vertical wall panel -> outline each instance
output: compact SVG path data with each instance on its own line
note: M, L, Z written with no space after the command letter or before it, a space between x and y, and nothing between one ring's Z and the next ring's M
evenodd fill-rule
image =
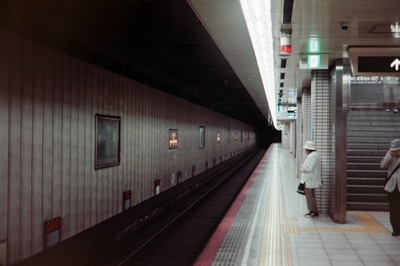
M36 45L34 46L33 69L33 119L32 138L34 141L32 151L32 222L31 226L32 232L32 253L38 253L41 249L42 243L42 231L37 229L42 227L43 207L44 205L42 195L44 194L43 187L44 181L43 160L44 162L43 153L44 147L43 143L44 131L44 78L45 69L43 63L44 59L44 52L43 47Z
M69 121L65 121L70 124L69 155L70 153L70 172L69 177L70 181L69 184L70 188L69 203L71 220L70 235L75 235L78 231L78 222L82 217L80 209L79 200L82 196L82 188L78 186L78 176L79 154L81 154L81 147L84 146L79 143L78 135L78 123L79 119L78 114L79 107L78 103L79 73L79 61L73 58L72 57L70 68L70 116Z
M159 91L158 101L159 99L158 105L159 109L158 110L158 132L160 132L167 127L166 124L165 114L166 112L166 107L168 103L165 98L166 98L164 93L160 92ZM159 170L157 173L156 179L160 179L161 181L161 190L163 190L164 189L166 184L165 179L166 175L167 155L166 157L167 152L164 152L159 154L159 158L158 162L159 166ZM163 142L164 138L158 138L159 145L161 146ZM153 185L154 187L154 182Z
M130 136L131 139L130 144L128 140L127 146L129 147L129 154L130 158L129 165L129 173L127 177L129 180L129 187L132 193L131 195L132 199L132 205L138 204L139 200L136 183L135 172L137 168L137 158L136 154L137 150L137 132L136 132L138 120L135 114L137 113L136 94L133 82L127 85L127 92L129 96L129 100L128 105L129 105L128 112L132 114L129 118L129 131L126 137Z
M118 176L116 172L118 167L107 168L108 175L107 173L108 203L108 208L106 213L106 217L109 217L113 215L114 205L116 196L114 193L116 183ZM107 79L107 84L108 84L105 96L106 99L108 99L108 103L109 109L108 114L112 115L116 114L115 110L114 101L116 98L116 92L117 94L119 88L116 86L114 78L115 74L111 73L107 73L106 75Z
M142 165L142 172L147 174L142 176L142 192L145 196L146 199L150 197L148 180L152 179L151 178L152 171L150 168L151 162L151 158L154 153L152 139L153 134L151 134L152 119L150 115L149 108L151 103L150 98L152 94L152 91L147 91L143 94L145 95L143 105L143 125L144 129L143 140L144 144L143 151L143 155L145 159ZM161 137L164 132L160 132Z
M108 177L107 175L109 202L109 206L107 214L107 218L113 215L116 205L115 206L116 200L116 195L115 191L117 183L118 175L118 168L120 167L111 167L113 168L109 168ZM118 91L119 89L115 81L115 74L113 73L109 73L107 74L108 78L108 89L109 107L110 109L109 114L114 116L118 114L117 109L114 103L117 100L118 96Z
M129 91L129 85L126 79L121 79L122 84L121 85L121 89L122 97L121 101L122 105L122 115L125 119L123 120L127 122L125 122L122 128L121 136L121 147L123 151L121 154L121 161L132 162L132 150L130 145L128 145L128 137L132 130L132 116L128 116L131 106L131 101ZM122 182L122 191L127 191L132 189L132 185L130 175L131 177L131 164L127 162L124 168L123 166L122 173L123 177ZM131 202L132 204L132 199Z
M86 83L85 76L86 78L85 65L82 61L76 61L77 76L75 78L75 82L73 81L74 87L72 94L76 96L74 97L75 105L76 129L74 130L76 135L76 151L72 150L75 157L74 164L76 164L76 177L75 175L76 183L77 198L76 200L77 218L76 232L79 232L85 229L85 202L86 196L85 181L90 177L85 175L85 126L86 128L85 120L85 116L86 92L87 88L85 87Z
M113 215L122 209L117 205L121 202L121 197L118 197L118 187L120 176L120 171L121 167L113 167L108 178L108 182L111 188L110 193L110 206L109 215ZM119 103L118 105L120 89L118 75L114 73L111 74L110 87L111 92L110 99L112 100L110 104L112 109L111 113L115 116L122 116L119 110Z
M156 154L160 151L160 147L157 146L156 138L161 137L156 134L151 134L151 130L153 130L156 128L155 119L155 108L154 104L155 100L155 91L151 90L148 94L148 100L146 106L146 112L148 115L147 124L148 122L147 129L147 134L148 138L146 138L148 143L149 148L147 153L149 154L148 159L148 163L145 164L149 167L148 176L145 181L145 189L150 197L151 196L152 188L151 180L153 180L155 175L155 164Z
M139 108L137 102L137 92L136 92L139 88L135 87L134 84L129 84L130 101L129 105L130 105L129 111L132 113L131 122L131 129L129 132L129 136L132 138L130 143L128 145L131 151L130 156L131 156L130 167L130 174L128 178L130 179L130 185L132 192L132 203L137 204L140 200L140 196L138 190L138 186L137 182L138 178L137 174L139 162L138 164L139 157L138 148L138 125L139 121L138 116L138 112Z
M90 67L91 73L92 71L91 94L92 112L90 112L89 117L90 121L89 123L91 130L92 128L91 135L91 143L88 144L93 147L89 156L93 158L92 164L90 168L93 173L91 176L90 190L91 192L91 198L90 202L91 206L90 211L90 215L91 225L97 224L98 218L97 220L98 204L98 185L97 187L98 181L98 171L94 172L94 168L95 162L94 163L95 150L94 145L95 147L95 133L92 131L95 130L95 113L99 113L98 104L98 99L99 95L98 90L99 82L98 77L99 73L99 69L97 68Z
M140 121L141 114L140 113L140 107L141 99L139 98L141 87L140 85L131 84L130 88L132 95L132 99L131 103L132 107L132 119L133 119L132 123L133 127L131 132L132 140L129 145L132 149L131 157L132 155L132 162L131 160L132 169L130 178L132 183L132 196L134 204L141 202L141 197L139 183L140 183L139 168L141 161L142 157L140 155L140 139L139 130L141 126Z
M61 77L62 91L62 99L60 103L61 109L61 180L61 214L64 219L64 237L66 238L72 235L71 231L75 224L74 220L74 216L71 215L70 202L71 198L75 196L71 190L71 125L71 68L72 70L71 62L71 58L65 55L62 55L62 73Z
M96 186L97 190L95 196L96 194L96 201L97 205L96 216L97 222L102 222L105 216L104 213L107 208L106 204L108 195L106 193L104 186L104 180L105 170L96 171ZM98 74L97 81L98 79L97 88L97 100L97 112L100 114L106 114L104 108L104 70L99 68Z
M21 138L21 119L22 115L21 111L22 75L22 56L19 39L12 39L10 50L11 61L10 59L10 96L9 143L9 178L9 189L8 212L9 217L8 226L8 232L11 232L17 236L22 235L21 228L21 192ZM21 239L18 237L12 237L9 233L8 246L8 250L11 264L15 262L14 258L18 258L21 257Z
M22 86L21 91L22 95L21 108L21 206L20 210L21 214L21 233L27 235L32 235L31 225L32 215L32 159L33 155L32 152L33 142L32 135L33 123L32 119L33 107L32 105L33 101L33 51L32 46L24 42L22 47L23 51L22 62ZM21 255L25 257L31 254L31 248L32 250L31 242L23 241L21 247Z
M113 167L113 174L109 179L112 185L113 185L113 189L111 197L112 201L111 216L114 215L122 210L121 205L121 197L122 193L120 189L121 177L121 169L124 166L119 167ZM121 100L120 96L121 90L120 80L120 76L114 73L112 74L113 78L112 82L114 85L112 90L114 91L113 96L113 101L112 105L114 109L113 114L117 116L121 116L123 114L119 108L119 101ZM121 149L121 155L122 153L122 148L120 145ZM121 126L122 128L122 121Z
M145 129L144 139L145 145L145 151L146 149L145 155L146 159L144 165L145 167L144 172L147 173L147 176L143 176L143 190L147 198L152 196L150 189L151 185L149 181L152 179L153 171L155 169L151 169L152 161L152 157L155 153L154 148L155 147L154 142L154 138L155 134L152 134L153 124L154 119L151 115L150 107L151 107L154 90L150 90L145 92L145 96L146 94L144 105L144 109L145 119L143 120ZM160 132L159 137L164 135L164 132Z
M64 228L64 224L68 224L68 219L62 215L61 197L62 195L62 142L62 94L63 89L62 76L63 64L62 55L58 52L54 52L54 66L53 89L53 99L52 106L53 104L52 135L52 152L53 164L50 166L52 170L52 174L51 178L52 182L52 206L50 216L46 219L50 219L58 216L62 216L62 222L63 226L61 230L61 239L67 238L68 232L66 229L69 225Z
M48 49L44 49L44 57L43 61L44 69L44 78L43 113L43 159L42 163L43 167L42 202L43 206L43 221L52 218L53 213L53 164L54 160L53 153L53 121L54 111L53 113L54 93L54 54L52 50ZM42 248L43 244L42 240L40 247Z
M114 174L115 178L112 177L111 180L115 179L114 180L114 186L112 198L113 198L112 215L122 211L121 197L122 193L122 189L121 185L122 181L122 170L123 166L121 167L114 167ZM118 116L125 117L121 108L120 107L120 101L122 101L121 92L122 94L121 76L114 74L114 79L115 89L115 96L113 104L114 108L114 113ZM120 155L124 152L120 142ZM122 129L123 125L121 121L121 128L120 135L122 139ZM122 156L121 161L122 163Z
M172 179L171 170L171 164L173 164L173 159L170 158L174 155L174 150L167 150L165 154L165 170L163 178L163 190L165 190L171 186L171 177ZM166 102L164 113L164 118L165 128L170 128L174 126L173 123L172 112L173 114L173 109L174 103L172 98L170 101Z
M104 204L105 202L103 213L102 220L104 220L111 215L112 195L112 185L110 177L112 176L112 172L114 168L107 168L102 170L103 174L103 190ZM103 71L103 82L100 84L103 88L103 104L104 108L102 113L108 115L113 115L113 110L111 104L112 100L112 96L110 92L110 84L111 74L106 71Z
M151 177L146 181L149 192L150 195L154 195L154 181L156 178L158 170L158 162L160 153L160 148L164 146L163 144L158 141L161 137L156 134L151 134L152 138L151 139L152 146L151 167ZM158 121L159 119L157 115L158 109L157 103L159 99L159 95L157 90L152 90L152 94L149 100L150 100L149 111L152 123L151 124L152 129L160 132L160 129L158 129Z
M143 192L143 184L145 179L144 175L146 150L145 141L146 136L145 135L146 129L144 126L145 119L146 119L144 110L145 108L145 88L142 84L140 87L139 94L136 95L136 103L139 107L136 116L139 122L136 129L136 134L133 136L138 136L137 146L137 151L134 158L137 158L137 169L135 172L135 179L137 180L136 184L138 191L140 197L139 202L145 200L146 198Z
M226 128L231 127L233 132L249 132L253 129L245 124L145 85L29 41L1 32L2 39L12 38L12 43L1 42L3 58L0 62L0 94L1 108L0 121L4 121L1 141L7 144L0 154L1 173L0 199L7 203L0 211L0 251L7 250L8 263L13 263L43 250L44 237L43 226L44 221L61 216L61 240L66 239L117 214L122 211L122 191L132 190L132 206L154 195L154 180L162 179L162 191L171 187L171 175L174 174L178 183L177 174L181 170L184 179L192 177L191 168L196 165L196 175L205 170L205 161L209 161L209 167L220 162L220 157L231 151L245 150L252 145L251 141L236 142L232 139L230 145L224 140L216 144L216 131L219 130L224 138ZM121 166L94 170L95 150L95 114L121 116ZM170 150L168 146L169 129L178 129L179 142L178 149ZM206 126L206 148L199 150L199 126ZM7 55L14 59L7 61Z
M92 190L92 185L94 164L93 160L94 156L93 147L93 136L92 132L94 127L92 109L92 98L93 76L93 68L89 65L82 63L82 71L81 75L84 75L85 79L81 79L84 83L80 89L83 93L84 100L82 101L82 105L80 109L82 113L83 129L83 133L84 157L82 163L81 161L84 171L83 176L78 178L83 179L84 189L84 196L83 203L84 213L83 211L84 219L84 230L90 227L92 220L92 199L93 195Z
M9 70L11 58L10 49L10 45L8 36L5 36L0 43L0 56L2 63L0 63L0 124L2 125L0 128L0 147L1 145L0 154L0 202L4 203L0 205L0 264L6 265L7 255L6 257L7 245L6 241L7 239L8 216L7 205L9 197L8 193L9 183L8 179L9 175L9 115L10 83L9 78L10 72ZM0 35L2 38L4 34L0 30Z
M130 163L132 168L130 177L131 181L132 191L132 195L133 203L136 204L140 202L141 198L139 184L140 178L138 174L140 162L141 158L139 148L140 138L139 134L140 122L140 107L139 105L141 101L139 97L141 88L141 85L130 84L130 93L132 94L131 99L132 123L132 129L130 133L132 140L130 144L132 151L131 155L133 160Z

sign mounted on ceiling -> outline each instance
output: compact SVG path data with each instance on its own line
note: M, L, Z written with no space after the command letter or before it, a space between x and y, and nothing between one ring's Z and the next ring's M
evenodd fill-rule
M349 47L348 50L353 76L378 76L389 76L395 74L400 74L400 47Z
M376 73L377 72L400 73L399 65L400 63L400 56L394 57L396 56L359 56L358 59L358 71L361 72L372 72Z

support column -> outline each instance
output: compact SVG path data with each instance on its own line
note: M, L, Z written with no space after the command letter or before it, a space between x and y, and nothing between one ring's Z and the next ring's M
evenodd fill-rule
M312 72L311 93L311 131L312 139L316 144L317 149L321 157L322 179L324 184L322 188L317 190L317 200L321 213L328 213L329 205L329 195L328 191L330 187L330 180L332 177L333 164L334 158L332 152L332 133L330 129L331 114L330 109L331 94L330 87L330 76L328 70L315 70Z
M332 149L334 149L332 163L333 168L330 188L329 193L329 213L335 223L346 223L347 202L346 198L347 168L347 121L348 101L350 89L351 70L348 59L342 59L337 61L331 74L332 78L331 93L332 98L330 107L332 115L331 125L330 126L332 134Z
M317 198L319 209L322 213L329 213L335 223L346 223L346 198L347 128L347 102L350 83L350 68L347 60L339 60L332 72L325 70L313 70L312 75L311 88L303 88L301 99L298 99L298 126L296 130L297 142L296 162L298 166L304 162L306 155L302 147L307 140L311 140L315 142L318 151L321 157L323 187L317 190Z

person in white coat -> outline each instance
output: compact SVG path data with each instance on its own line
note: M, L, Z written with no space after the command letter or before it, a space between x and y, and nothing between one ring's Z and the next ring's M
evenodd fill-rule
M390 148L382 159L380 163L381 168L387 169L387 182L384 188L388 193L388 197L390 218L390 222L393 229L392 236L400 236L400 171L397 167L400 163L400 139L395 139L391 141Z
M311 141L306 141L304 147L305 151L307 155L306 159L300 168L301 176L301 183L304 183L304 187L305 195L307 203L307 207L310 212L304 215L308 218L315 217L319 216L315 194L315 189L321 186L322 182L321 181L321 164L320 157L316 149L315 143Z

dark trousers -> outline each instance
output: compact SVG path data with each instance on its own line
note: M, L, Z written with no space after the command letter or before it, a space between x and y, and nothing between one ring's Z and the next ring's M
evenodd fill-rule
M392 226L394 232L400 233L400 193L397 187L397 185L395 189L393 192L389 192L388 195L389 204L390 216L390 222Z

